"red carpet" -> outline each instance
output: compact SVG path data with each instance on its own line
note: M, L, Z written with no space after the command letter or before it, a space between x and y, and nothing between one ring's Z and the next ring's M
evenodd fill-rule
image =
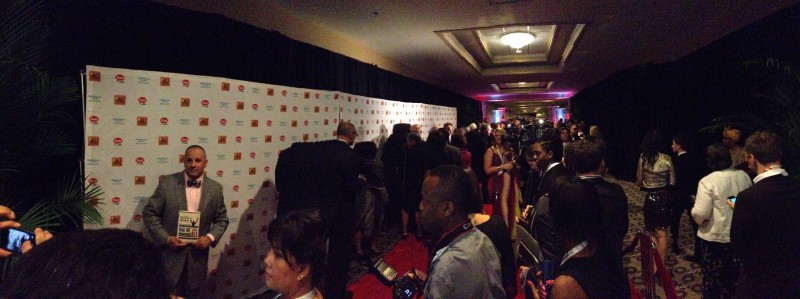
M391 266L401 275L409 271L412 267L424 271L427 267L428 255L427 250L423 244L415 238L414 234L410 234L405 240L398 241L392 249L384 255L385 262ZM391 288L384 285L373 273L368 273L349 286L349 290L353 292L355 298L392 298L391 293ZM519 289L515 298L524 299L524 294ZM484 205L486 212L491 214L491 205Z
M412 267L424 271L427 267L428 255L427 250L423 244L417 240L413 234L409 234L407 238L396 243L394 247L384 255L384 261L397 271L399 276L409 271ZM350 285L348 289L352 291L355 298L392 298L391 293L391 288L384 285L373 273L368 273L354 283Z

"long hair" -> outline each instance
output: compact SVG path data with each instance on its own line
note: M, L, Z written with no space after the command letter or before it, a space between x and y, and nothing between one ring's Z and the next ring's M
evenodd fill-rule
M659 147L660 135L654 130L650 130L645 136L641 144L640 148L642 156L642 166L644 167L647 165L652 165L654 164L659 153Z

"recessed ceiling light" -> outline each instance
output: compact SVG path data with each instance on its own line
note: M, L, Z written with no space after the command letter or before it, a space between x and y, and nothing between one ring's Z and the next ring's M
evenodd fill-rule
M517 53L521 53L520 48L521 48L529 44L534 40L535 36L528 32L515 32L511 33L505 34L500 37L501 43L515 49L517 49Z

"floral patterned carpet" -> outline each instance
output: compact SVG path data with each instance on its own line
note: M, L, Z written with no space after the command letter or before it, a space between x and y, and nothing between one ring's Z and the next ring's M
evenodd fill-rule
M676 255L668 246L665 265L671 271L677 294L679 298L702 298L702 278L699 264L684 260L681 255ZM636 232L644 229L643 212L644 193L631 182L606 178L610 181L620 184L623 188L628 197L629 229L625 239L625 247L633 241ZM641 255L638 246L634 251L624 257L624 264L628 272L629 277L640 291L644 288L643 281L641 277ZM685 254L693 254L694 240L688 216L684 213L681 220L679 234L679 245ZM656 295L660 298L665 298L663 290L660 286L656 286ZM668 239L671 243L671 237L668 232Z

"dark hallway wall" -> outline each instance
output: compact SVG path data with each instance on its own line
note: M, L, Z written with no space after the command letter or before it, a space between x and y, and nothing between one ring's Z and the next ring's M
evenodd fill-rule
M607 159L611 173L620 178L633 181L639 152L639 145L645 133L652 128L662 132L665 153L670 153L670 137L677 133L687 134L693 140L695 151L701 154L710 142L720 141L722 136L702 134L697 131L711 124L712 119L720 116L748 112L758 113L768 118L770 113L758 109L763 100L755 95L770 91L771 85L742 64L756 59L775 58L800 66L800 5L794 5L765 18L674 62L661 64L648 64L620 71L601 82L583 90L572 98L571 106L573 117L601 126L609 151Z

